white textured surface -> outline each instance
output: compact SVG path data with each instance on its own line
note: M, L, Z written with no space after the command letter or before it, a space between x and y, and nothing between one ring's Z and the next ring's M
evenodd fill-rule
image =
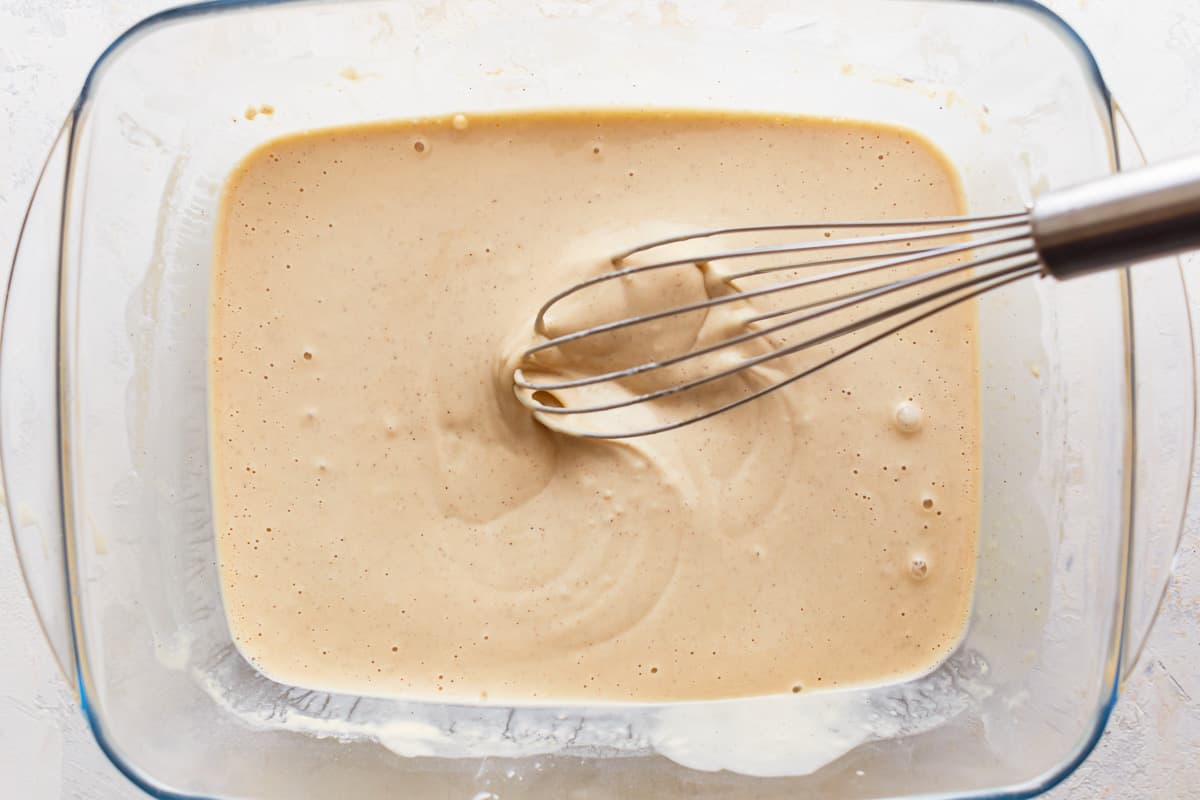
M1053 800L1200 798L1200 557L1196 554L1200 527L1200 504L1194 497L1173 583L1153 634L1096 752L1066 783L1048 795ZM0 0L0 259L9 259L23 210L40 164L91 63L107 43L140 18L170 4L155 0ZM71 693L60 676L27 600L7 530L0 535L0 795L23 800L122 800L146 797L116 772L95 745ZM1127 111L1152 161L1200 149L1200 3L1193 0L1063 0L1048 3L1080 31L1097 55L1106 78ZM1191 258L1193 317L1200 320L1200 259Z

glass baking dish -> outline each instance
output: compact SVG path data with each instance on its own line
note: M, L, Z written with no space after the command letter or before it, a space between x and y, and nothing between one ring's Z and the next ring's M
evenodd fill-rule
M206 335L212 229L217 198L226 173L253 145L290 131L369 120L500 109L566 107L714 107L857 118L909 126L930 138L960 167L971 212L1014 209L1044 190L1114 171L1132 157L1113 104L1088 49L1063 22L1035 3L910 0L720 3L412 1L205 3L152 16L121 37L98 59L51 153L29 210L7 292L0 352L0 434L10 517L28 588L58 659L74 682L98 742L119 769L154 796L191 798L494 797L1024 797L1060 781L1093 747L1156 612L1180 533L1192 454L1195 394L1187 303L1176 264L1166 261L1070 282L1030 281L988 296L980 303L984 417L984 494L978 579L969 631L956 653L932 673L900 684L722 702L517 708L442 704L327 694L276 683L256 672L232 645L222 611L216 572L208 473Z

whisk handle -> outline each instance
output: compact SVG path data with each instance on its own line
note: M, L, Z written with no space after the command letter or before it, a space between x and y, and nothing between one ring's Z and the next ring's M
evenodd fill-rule
M1064 278L1193 249L1200 249L1200 154L1119 174L1045 194L1036 200L1030 213L1033 239L1047 270L1056 277Z

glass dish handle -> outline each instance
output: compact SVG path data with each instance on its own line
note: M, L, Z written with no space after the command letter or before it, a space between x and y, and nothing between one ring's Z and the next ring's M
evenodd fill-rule
M62 126L39 176L18 236L16 250L5 286L0 332L0 459L3 469L5 499L12 536L26 587L46 637L69 684L75 686L75 666L67 572L67 558L61 487L58 390L58 298L65 183L73 116Z
M1181 538L1189 491L1196 429L1196 403L1195 362L1187 287L1177 257L1128 269L1130 311L1132 322L1134 440L1134 483L1129 562L1126 593L1126 617L1120 669L1120 686L1124 686L1142 652L1166 591ZM1113 106L1119 166L1126 169L1143 165L1147 162L1126 117L1114 100Z

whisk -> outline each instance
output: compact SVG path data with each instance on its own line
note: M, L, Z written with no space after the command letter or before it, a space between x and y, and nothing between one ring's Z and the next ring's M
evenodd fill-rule
M1014 282L1039 275L1065 279L1200 247L1200 154L1044 194L1025 210L1002 214L921 219L808 222L700 230L644 243L613 256L613 269L563 289L540 306L534 329L547 337L526 349L513 376L517 397L551 428L584 437L618 439L656 434L705 420L763 397L948 308ZM601 368L589 374L554 377L541 365L552 352L572 348L593 337L634 334L639 327L767 298L784 299L788 293L807 293L802 303L748 312L728 335L614 369ZM650 273L695 265L708 270L719 263L733 269L720 277L726 290L699 301L670 305L562 332L546 333L546 315L565 300L617 281L645 280ZM710 407L690 408L681 417L621 428L571 424L570 420L669 400L763 365L778 367L804 351L818 354L814 361ZM716 237L778 236L793 232L816 232L818 239L677 254L677 248ZM579 393L580 389L636 379L652 373L685 377L613 397L611 393ZM716 368L693 375L682 369L699 360L733 352L751 342L758 350L731 362L715 358ZM671 255L651 263L629 263L657 252ZM564 391L585 399L580 403L561 402ZM765 276L773 281L764 285L743 285ZM805 326L797 342L786 337Z

